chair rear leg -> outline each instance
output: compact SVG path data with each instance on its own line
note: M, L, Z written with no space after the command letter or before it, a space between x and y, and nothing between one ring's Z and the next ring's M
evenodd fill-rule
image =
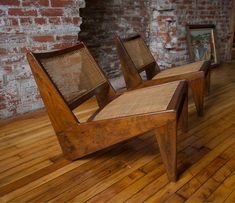
M170 121L172 122L168 122L165 126L160 127L155 130L155 133L158 143L162 159L167 172L168 177L170 181L175 182L177 181L177 153L176 144L177 130L177 126L176 121Z
M198 116L203 116L203 112L204 96L204 90L205 82L204 77L200 77L202 78L198 78L194 80L192 80L189 82L191 87L194 100L197 111Z
M187 91L184 101L181 114L180 115L179 122L178 120L180 127L181 127L183 132L185 133L188 132L188 91Z
M211 76L211 71L209 70L206 76L206 94L208 95L210 92Z

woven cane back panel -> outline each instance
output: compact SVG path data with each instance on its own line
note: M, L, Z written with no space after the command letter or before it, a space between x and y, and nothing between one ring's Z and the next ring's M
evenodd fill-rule
M95 61L86 48L82 48L78 50L57 56L44 59L41 59L41 62L44 67L49 75L51 79L63 96L66 101L70 103L78 99L82 96L91 91L100 85L106 82L106 79L103 74L100 70Z
M150 51L145 43L142 38L139 38L124 42L124 45L127 51L135 65L138 70L139 70L143 67L155 61L153 57L150 52Z

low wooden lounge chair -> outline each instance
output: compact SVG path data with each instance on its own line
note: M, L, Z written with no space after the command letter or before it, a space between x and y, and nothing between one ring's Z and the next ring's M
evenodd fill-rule
M185 131L187 129L187 82L183 81L178 81L162 85L139 89L119 94L115 91L84 44L82 43L75 46L61 50L45 53L28 53L27 57L50 119L60 144L65 157L71 160L73 160L136 136L149 131L154 131L159 145L161 155L170 180L176 181L176 145L177 127L180 116ZM72 110L93 96L96 97L100 108L96 113L89 118L87 122L80 123L73 113Z
M125 39L121 39L118 35L115 39L117 49L119 57L121 62L124 78L128 89L134 89L138 87L144 87L183 79L187 80L191 88L198 115L201 116L203 115L204 89L205 82L207 85L207 89L209 93L210 79L210 61L201 61L164 70L161 71L142 37L140 35L136 35L136 36ZM146 71L147 81L143 81L140 75L142 71Z

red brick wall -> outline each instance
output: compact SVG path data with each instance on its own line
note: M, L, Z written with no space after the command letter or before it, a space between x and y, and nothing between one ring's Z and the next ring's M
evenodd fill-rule
M195 24L204 23L211 23L216 25L218 34L218 39L219 51L222 61L230 59L229 48L230 34L228 30L231 11L231 0L148 0L144 1L140 0L121 0L117 1L113 0L106 1L86 0L0 0L0 101L0 118L8 117L37 109L43 106L29 67L25 57L25 53L30 50L35 51L46 51L60 48L74 44L77 40L77 35L80 31L81 17L85 17L84 18L79 37L87 43L96 58L116 87L120 86L120 82L119 77L121 74L113 40L114 36L118 34L124 37L128 36L133 33L142 33L150 47L157 61L161 68L171 67L189 62L188 50L186 42L186 34L185 25L189 23Z
M178 18L179 26L181 26L181 29L179 29L179 33L184 38L183 34L185 31L184 27L186 23L207 24L215 24L217 32L218 40L219 54L222 61L230 60L230 55L229 50L231 33L229 33L229 25L231 16L232 8L232 0L215 0L211 1L199 0L195 2L198 2L193 4L191 0L184 0L183 2L176 5L176 9L177 13L176 14ZM185 43L184 39L181 43ZM184 11L187 10L187 12Z
M8 117L41 108L43 105L38 92L28 64L25 57L26 52L30 50L37 52L57 49L75 44L77 40L77 35L80 30L81 19L79 13L79 8L84 7L84 0L0 0L0 85L0 118Z
M160 0L161 6L155 4L156 1L152 1L151 7L153 8L152 21L150 37L150 46L152 51L160 66L163 68L175 66L186 63L189 63L188 49L186 39L186 24L215 24L217 32L219 53L222 62L225 61L230 60L230 53L231 33L229 33L229 25L232 9L232 1L230 0L191 0L178 0L180 1L171 0L167 2L164 0Z
M126 37L134 33L140 33L145 37L147 42L159 65L162 69L187 63L189 63L188 47L186 41L186 24L215 24L218 35L218 46L222 62L228 60L230 56L229 50L230 36L228 29L231 12L231 0L172 0L148 0L144 1L140 0L124 0L114 1L116 0L104 1L86 0L86 7L81 10L81 16L84 18L79 35L81 39L85 41L100 64L107 74L109 78L113 79L118 78L121 74L119 63L114 45L113 39L116 34ZM118 84L116 86L123 85Z

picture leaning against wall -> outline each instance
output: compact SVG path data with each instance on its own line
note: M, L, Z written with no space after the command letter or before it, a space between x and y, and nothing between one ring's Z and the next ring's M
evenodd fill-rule
M213 25L188 25L187 28L187 35L189 51L191 61L210 60L211 60L212 65L217 65L219 62L217 50L216 45L216 39L215 26Z

